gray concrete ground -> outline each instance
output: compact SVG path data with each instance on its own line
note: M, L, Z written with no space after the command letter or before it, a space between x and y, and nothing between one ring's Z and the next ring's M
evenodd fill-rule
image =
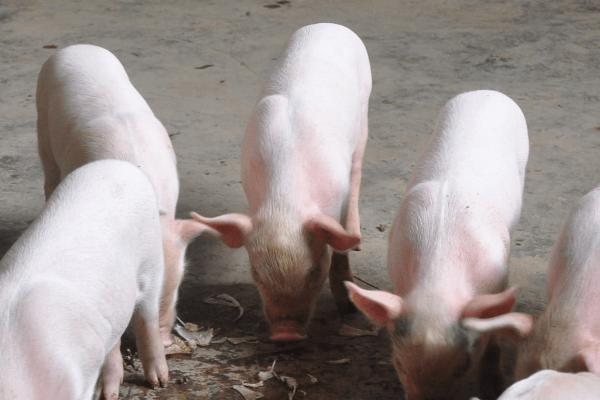
M545 273L549 250L572 203L599 183L600 163L600 5L597 1L505 2L479 0L457 1L339 1L152 1L0 0L0 177L2 184L0 208L0 251L4 253L43 206L42 173L36 150L34 101L36 77L42 62L58 48L77 43L93 43L110 49L122 60L132 79L170 132L178 155L181 184L180 213L195 209L208 216L246 209L239 176L239 152L244 126L263 80L290 34L304 24L327 21L344 24L363 37L371 58L374 81L370 112L370 138L367 148L361 201L363 252L351 254L356 274L382 288L390 288L384 265L387 233L376 228L389 226L400 201L413 166L430 133L436 114L447 99L462 91L483 88L499 89L516 100L526 114L530 132L531 150L522 220L512 239L511 282L521 286L519 308L536 312L543 308ZM297 378L299 389L295 399L402 399L401 388L388 361L389 349L385 336L351 339L335 335L340 323L328 291L324 290L308 343L291 346L276 346L264 341L259 299L251 281L244 250L230 251L216 239L202 238L190 247L188 272L183 286L179 308L181 319L220 330L220 335L231 337L259 335L259 344L215 344L188 355L169 358L173 381L168 389L150 390L143 385L140 372L130 369L121 393L127 399L239 399L230 386L246 381L256 382L258 372L277 360L277 372ZM205 296L228 292L242 302L247 314L236 323L234 309L203 303ZM285 386L273 379L257 390L268 399L287 398ZM345 365L327 362L349 357ZM319 383L311 383L308 373L316 377Z

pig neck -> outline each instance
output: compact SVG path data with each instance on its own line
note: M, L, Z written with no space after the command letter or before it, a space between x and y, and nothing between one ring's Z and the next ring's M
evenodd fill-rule
M313 215L322 212L337 219L341 214L341 209L348 191L348 177L337 164L345 162L344 156L332 157L330 147L337 144L321 131L317 122L308 117L305 108L298 99L292 101L288 97L281 95L268 95L257 104L257 109L247 128L243 150L243 180L251 214L259 216L271 213L284 213L294 217L299 221L304 221Z
M598 269L597 257L593 256L576 268L571 265L564 270L562 279L558 279L554 288L548 305L541 319L549 334L557 337L559 341L563 341L566 334L572 336L572 340L582 346L591 341L600 342L600 323L597 309L600 298L600 288L594 274Z
M479 203L477 195L454 190L453 182L440 182L433 194L431 207L425 208L421 228L424 242L417 252L418 256L413 258L414 284L404 289L408 292L407 301L416 310L430 313L436 309L441 318L450 321L459 317L466 304L478 294L498 292L504 288L506 277L506 261L508 254L508 231L491 205Z

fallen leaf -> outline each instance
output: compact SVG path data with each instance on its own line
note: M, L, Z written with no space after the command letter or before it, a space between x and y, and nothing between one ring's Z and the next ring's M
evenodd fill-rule
M173 336L173 343L165 349L165 355L184 354L191 354L192 352L192 348L186 344L183 340L176 336Z
M351 358L344 358L336 360L330 360L326 362L329 364L336 365L349 364L351 360L349 359Z
M369 330L365 330L354 327L346 324L342 324L342 325L338 331L338 335L343 336L350 337L373 336L378 336L379 329Z
M265 371L258 372L259 379L261 383L272 378L276 378L279 382L283 383L287 386L288 390L288 400L293 400L297 390L298 385L296 379L292 377L282 375L278 375L275 370L275 367L277 360L274 360L269 370Z
M260 381L265 381L270 379L274 377L275 375L274 370L277 360L274 360L269 370L265 371L260 371L258 374Z
M307 374L308 378L309 376L309 381L311 384L315 384L319 382L317 378L314 376L310 374Z
M205 303L215 305L222 305L230 307L237 308L238 310L238 315L235 319L235 321L239 320L244 314L244 309L238 301L233 297L225 293L224 293L211 297L203 299Z
M256 392L242 385L233 385L232 388L242 395L242 397L246 400L255 400L259 399L264 398L264 395L258 392Z
M293 400L297 390L297 382L295 378L281 375L282 376L278 376L278 379L285 384L288 388L288 400Z
M223 336L223 337L214 338L211 340L211 344L221 344L226 342L228 338Z
M187 331L192 332L198 332L200 328L199 327L198 325L193 323L188 322L184 324L184 327Z
M254 388L263 387L264 385L263 381L260 381L256 383L243 382L242 385L246 386L247 387Z
M191 325L189 323L184 325L176 324L174 329L176 333L184 339L192 350L198 346L205 347L211 344L214 333L214 329L212 328L204 330L199 330L198 325L192 324L192 329L196 329L196 331L187 330L185 326Z
M387 226L383 224L379 224L376 228L377 230L381 232L385 232L385 231L387 228Z
M46 44L48 45L43 45L43 48L46 49L56 49L58 46L54 44Z
M231 343L235 345L237 345L243 343L255 343L259 340L254 336L245 336L243 337L228 337L226 340Z

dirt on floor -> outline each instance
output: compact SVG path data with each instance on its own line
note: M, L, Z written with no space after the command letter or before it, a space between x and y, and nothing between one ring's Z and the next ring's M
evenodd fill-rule
M386 236L415 162L428 137L439 109L450 97L463 91L486 88L505 92L521 106L529 123L531 152L521 221L512 238L511 283L521 286L518 309L538 313L544 306L545 271L550 248L572 203L599 183L600 163L600 5L597 1L507 2L478 0L422 1L366 0L160 1L0 0L0 251L5 252L43 207L42 176L35 139L35 85L40 66L58 48L77 43L94 43L113 51L122 61L134 83L169 130L177 153L181 183L180 214L196 210L207 216L245 210L246 204L240 183L239 155L243 130L264 79L291 33L304 24L333 21L350 27L364 40L370 55L374 79L370 111L370 134L364 166L361 202L363 250L350 255L353 268L360 277L381 288L391 288L385 267ZM294 377L297 387L294 399L402 399L402 391L389 360L390 350L385 334L351 338L337 334L341 323L328 290L322 292L308 342L280 346L266 341L259 297L251 280L244 250L231 251L215 239L201 238L192 245L178 309L181 320L217 330L216 339L254 337L238 345L228 341L194 349L193 354L170 356L171 385L155 391L146 387L133 359L121 391L122 399L242 399L232 386L260 382L259 373L275 365L276 376L251 389L269 399L287 399L291 381L280 376ZM246 311L238 322L236 308L205 303L205 298L223 293L236 297ZM366 322L357 315L352 323L365 328Z

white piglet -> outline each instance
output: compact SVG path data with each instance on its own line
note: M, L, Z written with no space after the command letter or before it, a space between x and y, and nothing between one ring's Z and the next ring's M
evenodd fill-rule
M188 243L200 234L206 227L192 219L175 219L175 212L179 189L175 155L167 132L143 98L131 83L125 70L117 58L107 50L93 45L75 45L64 48L49 58L42 68L39 76L37 94L39 152L44 169L46 198L50 195L61 180L74 169L94 160L105 159L118 159L130 162L140 167L150 180L157 194L158 200L166 268L161 306L161 333L165 346L171 343L170 331L175 318L175 307L178 287L183 276L185 251Z
M548 275L547 289L549 300L545 310L535 323L532 334L520 345L515 373L516 379L522 379L540 369L551 369L569 372L590 371L600 376L600 295L600 219L600 186L582 197L570 214L554 247Z
M367 138L368 101L371 89L371 76L368 56L362 41L349 29L336 24L322 23L303 27L294 33L266 84L247 127L242 152L242 180L249 206L249 215L229 214L214 218L194 217L220 233L223 242L232 247L245 246L249 256L252 275L261 295L272 340L288 341L306 338L306 327L323 283L329 275L331 288L341 312L352 309L342 280L352 279L346 252L360 244L358 202L362 160Z
M515 301L514 289L506 290L511 231L520 217L526 162L528 158L528 137L525 119L519 107L508 97L498 92L482 90L460 94L449 101L442 110L429 145L418 163L390 233L388 256L388 268L394 287L394 294L381 291L364 290L348 282L352 301L372 320L388 328L393 346L393 363L409 399L452 399L466 389L466 384L482 367L482 358L498 358L498 348L487 344L491 333L524 335L532 323L527 316L509 312Z
M526 379L515 383L504 392L497 400L596 400L600 399L600 377L594 374L586 372L576 373L577 374L559 372L551 370L542 370Z
M0 378L0 399L55 399L72 400L91 399L102 368L101 386L103 399L116 399L123 374L123 365L119 345L121 336L132 318L138 349L147 380L154 385L167 383L168 371L159 332L159 304L164 266L157 202L151 183L135 166L122 161L103 160L82 167L67 176L50 197L44 210L0 261L0 365L4 366Z

